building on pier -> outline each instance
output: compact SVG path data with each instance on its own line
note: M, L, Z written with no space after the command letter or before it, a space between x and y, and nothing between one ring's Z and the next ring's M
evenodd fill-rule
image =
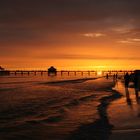
M48 73L49 77L51 75L56 75L57 74L57 70L54 66L50 66L52 67L48 68Z
M2 67L0 65L0 76L3 76L10 75L10 72L6 70Z
M4 71L5 69L4 68L0 66L0 71Z

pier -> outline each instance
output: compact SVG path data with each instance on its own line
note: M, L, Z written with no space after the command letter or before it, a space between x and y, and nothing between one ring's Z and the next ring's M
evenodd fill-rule
M17 75L17 74L24 75L32 75L30 74L35 75L39 75L37 74L44 75L49 75L49 72L46 70L10 70L8 71L0 71L0 73L4 73L5 72L10 75L12 74ZM81 74L79 75L83 75L85 74L91 76L89 75L95 74L93 75L98 75L99 73L99 71L92 71L94 70L89 71L85 71L77 70L79 71L73 70L74 71L68 70L59 70L61 71L57 71L56 75L59 74L62 76L65 74L69 75L73 74L71 75L76 75L74 76ZM112 75L114 74L123 75L128 72L129 74L130 72L130 74L134 72L135 71L125 70L114 70L112 71L100 71L100 75L105 76L107 74Z

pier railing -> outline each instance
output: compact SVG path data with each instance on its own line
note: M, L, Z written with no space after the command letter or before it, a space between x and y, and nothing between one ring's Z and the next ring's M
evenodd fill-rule
M10 75L11 74L18 75L16 74L21 74L21 75L25 74L29 75L32 74L36 75L38 74L45 75L43 74L48 74L48 71L46 70L11 70L7 71L0 71L0 73L5 73ZM63 75L64 73L68 75L70 75L72 72L75 76L76 75L80 73L82 75L86 74L85 73L89 75L93 74L98 75L99 73L99 71L95 70L82 70L84 71L80 70L75 71L77 70L60 70L56 72L58 73L56 74L60 73L59 74ZM132 73L135 71L129 70L105 70L103 71L102 72L101 70L100 75L104 75L109 74L109 75L116 74L124 74L128 72L128 73Z

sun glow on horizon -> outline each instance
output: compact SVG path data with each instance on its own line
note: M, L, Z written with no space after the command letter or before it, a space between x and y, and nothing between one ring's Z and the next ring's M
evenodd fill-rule
M132 66L126 67L128 66L123 66L119 65L121 66L105 65L107 66L103 65L84 65L84 62L83 65L79 66L78 64L78 66L74 65L75 66L69 65L65 66L52 64L52 67L53 66L59 71L63 70L70 71L68 70L81 71L95 71L99 72L99 75L102 71L115 70L133 70L140 69L140 68L136 66L137 67ZM2 65L5 69L10 70L47 70L51 65L41 66L34 65L30 67L28 66L21 67L11 66Z
M98 71L97 74L99 76L103 75L102 74L102 71Z

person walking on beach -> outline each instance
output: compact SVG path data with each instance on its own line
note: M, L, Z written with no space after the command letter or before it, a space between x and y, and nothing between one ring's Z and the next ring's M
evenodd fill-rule
M138 75L136 74L134 74L134 86L137 90L138 88Z
M114 81L116 79L116 75L114 73L113 78Z
M117 80L117 74L114 74L113 76L113 80L116 84Z
M136 99L138 99L138 93L139 89L138 80L138 76L135 72L134 77L134 85L135 91Z
M128 73L126 73L124 77L125 86L127 89L130 81L130 77Z
M118 74L115 75L117 81L118 78Z
M109 77L108 72L106 75L106 79L110 78Z

